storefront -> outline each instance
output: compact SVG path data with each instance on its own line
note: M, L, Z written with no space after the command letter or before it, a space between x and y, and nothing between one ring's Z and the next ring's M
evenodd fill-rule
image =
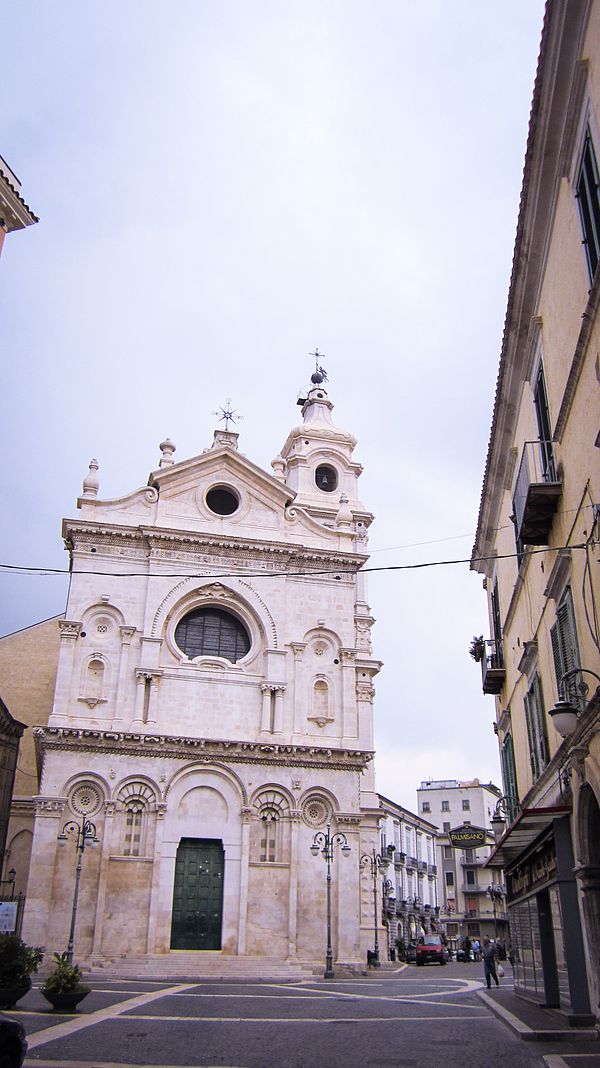
M548 1007L562 1009L574 1022L586 1023L591 1021L583 942L575 879L569 808L565 805L551 808L525 809L502 838L488 861L489 866L504 867L507 887L507 900L514 968L515 993Z

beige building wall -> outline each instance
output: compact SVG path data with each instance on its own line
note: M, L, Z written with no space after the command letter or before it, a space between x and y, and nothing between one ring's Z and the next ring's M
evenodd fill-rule
M532 946L521 947L527 959L523 974L515 973L517 987L535 973L549 1004L600 1013L597 961L600 951L600 888L589 875L600 859L600 848L594 842L600 822L600 766L598 762L598 708L593 696L600 672L600 586L597 549L600 538L600 273L590 269L585 248L594 248L593 227L581 223L579 185L587 143L600 161L600 3L548 5L534 95L515 252L494 413L472 566L483 575L491 617L483 669L484 691L496 695L496 730L503 759L506 824L493 863L507 865L514 924L544 923L544 895L563 917L555 922L556 967ZM515 557L515 494L523 456L530 458L528 510L532 516L552 482L556 493L544 535L528 533ZM564 739L549 714L570 681L581 707L574 735ZM540 366L545 379L550 443L554 466L544 473L535 398ZM539 883L527 851L534 847L535 827L538 847L548 849L547 871L555 865L568 890L550 875ZM598 195L598 181L591 182L591 218ZM583 673L563 679L565 666L584 668ZM539 714L532 712L532 695L538 692ZM534 821L533 810L549 813ZM500 611L495 615L495 583ZM517 834L521 834L521 852L516 851ZM572 603L573 626L566 622ZM579 965L586 959L587 980ZM509 758L514 749L514 777Z

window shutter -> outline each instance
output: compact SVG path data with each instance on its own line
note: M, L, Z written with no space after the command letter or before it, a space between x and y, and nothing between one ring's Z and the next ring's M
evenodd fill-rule
M568 586L557 609L557 620L550 632L556 677L558 687L561 677L567 672L580 666L580 659L571 589ZM581 678L574 675L567 683L566 688L568 696L580 707L585 703L579 688Z

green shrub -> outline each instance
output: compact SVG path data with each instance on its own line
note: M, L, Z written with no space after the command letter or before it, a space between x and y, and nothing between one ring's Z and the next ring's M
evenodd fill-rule
M32 973L36 973L43 959L44 953L44 947L29 947L16 934L0 934L0 987L7 988L21 985Z
M82 974L79 965L72 965L67 962L67 952L53 954L53 959L55 963L55 968L46 979L41 988L42 993L49 993L58 994L85 990L89 992L91 988L82 983Z

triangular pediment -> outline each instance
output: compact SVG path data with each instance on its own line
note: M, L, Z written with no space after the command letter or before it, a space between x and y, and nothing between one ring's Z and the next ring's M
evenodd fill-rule
M194 489L212 479L230 480L234 488L237 482L253 487L255 491L284 509L294 498L295 494L286 486L241 454L229 447L211 448L203 454L152 472L147 485L158 488L160 496L173 497Z

